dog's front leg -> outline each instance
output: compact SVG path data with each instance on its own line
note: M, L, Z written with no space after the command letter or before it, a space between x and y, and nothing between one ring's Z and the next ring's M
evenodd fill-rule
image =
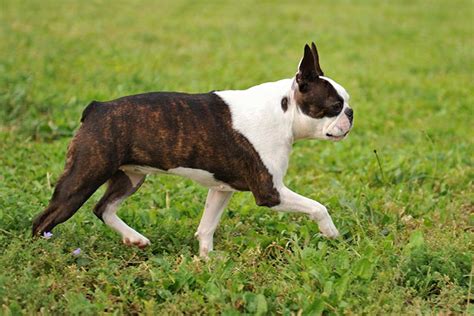
M210 189L207 197L204 211L199 226L195 235L199 241L199 253L201 257L207 257L209 251L213 251L213 235L218 224L224 209L227 205L231 197L233 192L223 191L218 191Z
M283 211L300 212L308 214L310 218L316 221L322 234L328 237L334 238L340 235L334 224L325 206L315 201L298 194L285 187L279 190L280 196L280 204L273 207L272 208L279 211Z

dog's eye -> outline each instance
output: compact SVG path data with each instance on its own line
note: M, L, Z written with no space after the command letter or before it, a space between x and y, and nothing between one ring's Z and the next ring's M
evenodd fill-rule
M339 101L337 101L328 107L326 111L326 116L331 117L339 115L343 108L343 103Z
M343 107L343 103L339 101L335 103L331 106L331 110L335 112L339 112L341 111Z

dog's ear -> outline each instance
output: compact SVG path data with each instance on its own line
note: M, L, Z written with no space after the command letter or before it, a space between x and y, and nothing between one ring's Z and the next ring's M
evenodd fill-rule
M311 49L314 59L314 63L316 71L316 72L318 75L319 76L324 76L324 74L320 66L319 61L319 57L318 52L316 46L314 42L313 41L311 45Z
M296 81L298 85L301 92L305 92L307 87L308 83L316 80L318 76L315 65L315 58L309 46L306 43L304 50L304 55L300 63L298 68L298 72L296 75Z

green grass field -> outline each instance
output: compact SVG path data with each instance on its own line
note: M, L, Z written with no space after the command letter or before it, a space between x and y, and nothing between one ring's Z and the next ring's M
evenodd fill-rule
M258 1L128 1L37 1L3 0L0 5L0 315L39 314L259 314L310 315L319 314L474 314L472 286L474 207L473 194L474 58L473 1L328 1ZM337 240L326 240L319 234L317 225L303 215L283 214L256 206L250 193L236 193L215 234L215 251L207 263L196 258L198 243L193 236L199 221L207 190L183 178L150 176L140 191L122 205L120 216L152 241L151 247L143 251L122 246L120 238L90 212L103 190L96 193L71 220L55 228L53 238L31 241L31 219L45 207L64 165L66 147L78 125L82 109L92 100L107 100L140 92L164 90L195 92L241 88L293 76L306 42L317 42L323 71L348 89L355 112L355 128L345 142L300 141L294 147L286 180L289 187L326 205L343 237ZM77 247L83 251L77 257L71 253Z

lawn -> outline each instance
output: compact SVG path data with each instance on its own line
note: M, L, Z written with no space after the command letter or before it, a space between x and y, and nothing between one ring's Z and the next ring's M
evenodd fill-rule
M259 314L310 315L319 314L474 314L472 289L474 210L473 187L474 66L473 1L306 1L118 1L42 1L2 0L0 10L0 315L38 314ZM348 89L355 112L355 128L344 142L302 141L295 144L286 181L289 187L326 205L343 237L333 241L321 237L316 224L304 215L278 213L255 205L252 195L245 192L235 194L216 232L215 251L208 262L197 259L198 243L194 236L206 196L206 189L190 181L175 177L150 176L138 193L127 200L120 210L121 217L153 242L146 251L123 246L119 236L104 225L91 211L104 189L95 194L71 220L57 227L51 239L31 240L31 219L45 207L63 167L67 145L78 126L81 112L91 100L108 100L130 94L158 90L196 92L242 88L293 76L306 42L318 43L322 69ZM80 255L71 253L80 247Z

